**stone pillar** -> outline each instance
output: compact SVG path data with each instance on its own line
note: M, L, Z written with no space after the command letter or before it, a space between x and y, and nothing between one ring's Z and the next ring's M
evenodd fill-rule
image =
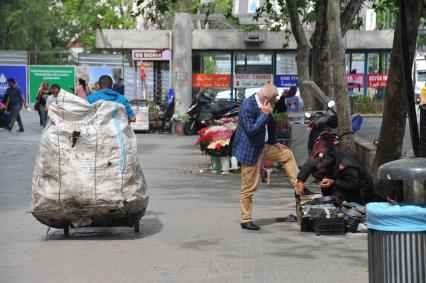
M173 26L173 31L172 70L172 86L175 91L175 113L181 115L187 112L192 100L192 32L193 28L191 16L185 13L176 13L175 16Z

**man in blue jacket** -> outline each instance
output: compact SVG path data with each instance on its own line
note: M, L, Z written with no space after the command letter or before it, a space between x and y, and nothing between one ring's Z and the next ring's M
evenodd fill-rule
M101 88L99 91L92 94L87 97L87 101L92 104L100 100L110 101L125 105L125 107L129 122L135 122L136 118L134 113L131 108L127 99L122 95L112 89L113 81L111 77L107 75L102 75L99 79L98 83Z
M252 213L252 197L257 189L260 172L261 162L265 159L283 162L284 168L288 175L292 184L295 186L297 182L297 177L299 170L293 154L288 148L283 145L278 143L275 136L275 130L270 127L274 125L271 113L278 95L278 89L272 84L268 83L261 89L259 93L253 95L246 99L241 106L238 119L238 125L233 142L233 154L241 163L241 170L242 180L240 198L240 202L241 216L240 221L242 229L255 230L261 229L252 222L251 211Z

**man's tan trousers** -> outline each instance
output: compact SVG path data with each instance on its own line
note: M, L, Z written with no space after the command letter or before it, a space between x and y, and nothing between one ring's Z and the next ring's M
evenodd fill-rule
M241 223L252 221L251 213L252 215L252 197L257 189L259 178L262 159L284 162L283 163L284 168L292 184L295 185L297 181L297 177L299 170L292 152L289 148L282 151L273 145L265 144L265 146L256 165L252 166L247 166L242 164L241 169L242 182L240 195Z

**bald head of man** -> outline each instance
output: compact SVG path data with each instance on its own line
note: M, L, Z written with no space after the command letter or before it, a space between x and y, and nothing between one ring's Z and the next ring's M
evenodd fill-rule
M276 101L278 96L278 90L275 85L271 83L266 83L261 89L258 94L262 102L266 102L272 105L275 104Z

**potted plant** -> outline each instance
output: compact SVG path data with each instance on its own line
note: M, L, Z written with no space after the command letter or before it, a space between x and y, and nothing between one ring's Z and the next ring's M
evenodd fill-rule
M288 118L288 114L285 112L281 112L283 113L273 113L272 115L274 119L276 122L276 127L279 128L288 128L289 126Z
M149 115L149 119L150 121L154 121L158 119L158 112L159 108L158 107L155 103L154 101L150 101L148 105Z
M218 140L210 143L205 152L211 156L213 172L217 173L221 170L224 172L228 173L230 169L230 168L229 140Z
M172 134L179 135L184 135L184 126L187 121L189 121L189 115L187 114L182 114L184 115L179 115L177 120L173 120L172 125Z
M288 115L285 111L281 113L274 113L272 114L274 119L276 123L277 133L277 137L280 139L290 139L291 135L291 126L289 122Z
M204 154L206 153L206 150L208 146L212 141L212 136L214 132L210 131L209 132L207 127L204 128L202 128L198 133L200 137L199 137L195 143L196 145L197 143L200 147L200 151Z
M224 172L229 172L230 168L231 155L230 140L235 130L236 126L236 119L232 119L226 118L229 120L222 120L214 121L213 125L211 125L198 131L199 137L195 143L199 145L201 151L205 154L210 156L212 165L213 172L217 173L221 170Z
M219 159L220 160L221 170L226 173L228 173L230 169L231 154L232 156L230 145L229 146L231 135L232 137L233 130L224 130L220 131L216 131L213 136L213 141L207 146L206 152L210 155ZM218 159L212 159L213 162L218 162ZM217 168L212 168L216 171Z

